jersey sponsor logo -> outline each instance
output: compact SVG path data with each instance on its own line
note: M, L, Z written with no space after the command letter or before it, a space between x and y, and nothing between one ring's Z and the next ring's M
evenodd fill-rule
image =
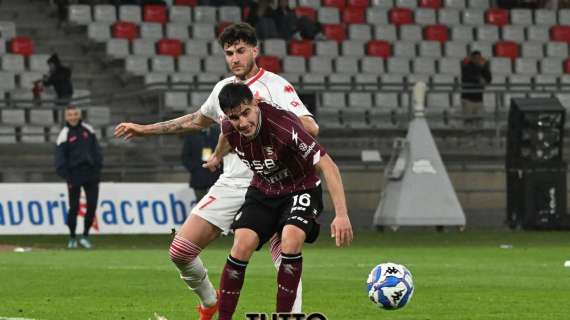
M307 159L308 156L315 147L316 146L316 142L313 142L311 145L306 148L306 150L300 150L305 152L302 155L303 159Z
M292 134L292 140L297 146L298 142L298 134L293 127L291 132Z
M288 169L286 168L282 170L277 172L274 174L268 177L264 177L266 181L267 181L270 183L276 183L290 176L290 173Z
M284 90L287 93L293 93L295 92L294 88L290 85L285 85Z
M70 136L68 140L69 143L72 143L76 141L77 140L77 136Z
M297 101L293 101L289 104L293 107L297 107L300 106L300 102Z

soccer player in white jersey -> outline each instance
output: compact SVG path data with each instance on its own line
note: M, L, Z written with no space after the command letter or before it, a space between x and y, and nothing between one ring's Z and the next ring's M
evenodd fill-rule
M127 139L137 136L141 136L192 132L196 132L211 125L215 122L221 123L225 116L219 105L218 95L225 85L232 82L242 82L248 85L255 97L278 105L297 115L308 132L314 136L318 135L318 127L312 115L302 103L291 84L280 76L258 67L255 62L258 52L255 30L247 23L237 23L226 28L219 37L219 42L224 50L226 62L233 75L217 83L206 101L198 111L172 120L146 125L131 123L121 123L115 129L115 136ZM227 235L234 217L245 200L245 194L253 176L249 168L242 163L236 154L230 153L223 160L223 173L205 197L198 202L170 245L170 257L179 270L181 277L200 299L199 311L201 320L212 319L218 308L218 297L198 254L222 233ZM274 264L278 269L281 259L281 249L278 237L273 237L270 242L270 248ZM301 312L301 284L299 284L298 293L292 312Z

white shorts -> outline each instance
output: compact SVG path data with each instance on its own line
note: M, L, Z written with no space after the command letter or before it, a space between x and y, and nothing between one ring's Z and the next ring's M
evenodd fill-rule
M245 195L247 191L248 187L242 187L215 185L210 188L210 189L206 195L193 207L191 214L195 214L222 230L222 234L227 235L230 231L230 227L236 214L243 204L245 200Z

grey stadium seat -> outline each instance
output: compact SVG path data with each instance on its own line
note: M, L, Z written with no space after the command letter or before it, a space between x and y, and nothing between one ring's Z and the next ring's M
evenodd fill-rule
M458 9L452 8L442 8L438 10L438 23L450 26L458 25L461 23L460 20L460 12Z
M555 25L558 23L557 18L557 12L553 10L549 9L538 9L534 10L534 23L535 25L539 25L550 26Z
M365 56L365 43L364 41L352 40L346 40L342 42L341 41L340 47L341 45L341 55L344 56L351 56L360 57Z
M566 58L569 56L568 44L565 42L549 42L545 44L546 54L547 57Z
M2 38L6 40L8 40L16 36L16 26L14 22L10 21L0 21L0 33Z
M408 41L398 41L393 44L393 56L396 57L402 57L413 58L417 56L416 47L416 42Z
M417 8L418 5L416 0L395 0L395 5L396 7L413 8Z
M445 0L444 3L446 8L452 8L461 9L465 9L467 5L466 4L466 0Z
M220 6L222 7L218 7L218 11L219 21L230 22L236 23L241 21L241 11L239 7L237 6Z
M6 40L8 39L2 38L1 30L0 32L0 55L2 55L6 53Z
M428 83L430 79L430 74L421 74L416 73L406 76L406 82L412 86L419 82L421 82Z
M355 74L359 73L358 58L354 57L339 57L334 59L335 71L336 73L347 74Z
M361 74L373 74L378 75L384 73L384 60L380 58L376 57L369 56L365 56L365 57L360 58L360 62Z
M302 74L306 73L307 71L305 58L297 56L287 56L282 59L283 65L283 71L287 73Z
M31 109L29 114L30 118L30 124L36 125L47 126L51 126L55 124L54 111L55 110L47 109Z
M309 7L317 9L321 7L321 3L320 0L299 0L299 6Z
M155 72L150 72L145 75L144 80L145 85L151 85L159 83L166 83L168 80L168 75L167 73Z
M90 39L97 42L104 42L110 39L111 39L111 30L110 25L106 22L93 22L88 25L88 35L89 39Z
M128 56L129 54L129 40L125 39L111 39L106 42L106 54L114 58L124 58Z
M445 74L436 74L432 76L431 81L435 86L435 89L451 89L457 80L457 77L453 75Z
M378 88L379 78L377 74L362 74L362 73L354 76L354 82L357 87L357 88L362 89L371 90L375 90Z
M531 90L532 78L530 75L526 75L516 74L517 75L512 75L508 77L508 81L509 85L514 85L509 87L511 87L511 89L520 90Z
M414 11L414 20L416 24L423 25L429 25L436 24L437 20L436 12L434 9L428 8L419 8Z
M447 57L451 57L462 58L466 57L468 52L467 47L468 47L467 42L448 41L444 44L444 48L445 56Z
M519 58L515 60L515 72L516 74L527 75L534 75L538 73L537 60L538 59L530 58Z
M323 89L324 87L326 77L325 74L321 74L309 73L307 74L301 75L301 80L305 87L310 86L310 89Z
M91 9L90 5L81 5L75 4L68 7L68 20L74 24L83 25L87 25L92 22Z
M484 26L480 26L476 27L476 33L477 39L478 41L482 41L495 42L499 40L499 30L497 26L493 25L482 25Z
M209 56L208 44L208 40L201 40L191 39L185 42L185 49L186 55L193 56L204 57Z
M264 55L267 55L279 57L283 57L287 55L287 46L285 40L281 39L267 39L265 40L264 40L262 45L263 47L263 51ZM317 42L317 49L318 47L318 43L320 42Z
M451 28L451 38L453 41L470 42L474 40L474 31L473 27L469 26L460 25L456 25Z
M408 58L392 57L387 61L387 70L389 73L398 74L411 74L410 61Z
M401 26L400 27L399 34L399 38L400 40L417 42L417 41L421 41L423 39L421 26L417 25L403 25Z
M374 38L376 39L390 41L394 41L398 40L397 31L396 26L395 26L391 24L384 24L380 25L376 25L374 29Z
M366 120L366 110L356 110L344 109L346 110L341 110L340 115L341 113L341 118L346 127L351 128L364 128L368 127Z
M42 78L43 74L40 72L24 72L19 74L19 87L22 88L29 89L33 88L34 84L35 81L43 79Z
M195 92L193 92L192 91L190 99L192 108L193 107L200 106L206 101L210 94L210 92L208 91L199 91Z
M139 26L140 37L144 39L148 39L157 40L163 38L163 35L162 24L158 23L152 23L144 22L146 23L141 23Z
M195 39L201 39L208 40L215 39L215 29L213 24L197 23L196 23L192 25L192 37Z
M491 59L490 60L490 68L492 71L493 75L508 75L512 74L512 64L510 59L509 58L499 57L495 57Z
M1 123L7 125L24 125L25 123L25 111L22 109L2 109L4 110L0 110L1 119Z
M476 26L485 24L484 15L484 10L482 9L475 8L471 8L463 11L462 15L462 19L463 25Z
M192 23L192 16L191 7L187 6L178 6L174 5L169 7L169 21L173 23L178 23L188 25Z
M309 59L308 63L309 67L309 71L313 73L326 74L330 74L333 72L332 65L332 60L330 57L326 57L314 56L310 58Z
M121 5L119 8L119 19L120 21L137 23L141 22L141 7L137 5Z
M544 57L544 53L543 44L538 42L527 42L522 44L521 49L522 57L527 58L542 58Z
M461 74L461 58L445 57L447 58L443 58L438 61L438 69L440 74L445 74L449 75L458 76Z
M91 124L97 126L103 126L111 124L111 115L110 108L106 106L92 106L87 108L86 109L86 113L87 121Z
M399 108L400 106L399 98L400 98L398 93L396 92L379 92L375 94L375 103L376 107L386 109L392 109Z
M436 65L435 60L434 58L426 57L419 57L412 61L413 65L413 72L416 74L424 74L431 75L436 73Z
M188 103L188 94L185 92L165 92L165 106L170 109L180 111L185 111L187 108L189 104Z
M340 118L340 114L338 109L319 108L317 115L318 122L320 127L327 128L342 128L345 126L341 124Z
M549 32L549 27L545 26L533 25L527 27L527 41L540 42L544 42L542 43L549 41L550 37Z
M148 57L155 56L156 54L156 45L155 40L151 39L136 39L132 41L132 53L135 55Z
M46 73L49 71L49 67L47 64L47 60L49 59L50 55L44 54L34 54L28 57L29 67L30 71L36 71Z
M502 38L503 40L519 42L524 42L526 37L525 36L525 29L523 26L517 25L506 25L502 27Z
M325 108L329 109L334 108L338 109L346 107L346 98L344 93L340 92L325 92L321 94L322 102L322 107Z
M394 0L373 0L371 1L372 7L387 8L391 8L395 6Z
M484 58L489 58L494 56L494 51L493 46L494 48L494 42L484 41L478 41L470 44L470 48L469 51L471 52L476 51L480 51Z
M12 54L6 54L2 56L0 56L1 62L0 66L0 70L8 71L21 72L25 70L24 57L20 55Z
M44 127L30 126L24 126L22 127L21 128L21 142L26 143L42 143L46 142L45 132Z
M0 71L0 90L6 91L8 90L12 90L16 88L15 74L13 72L5 71Z
M188 25L181 23L177 22L179 23L168 23L166 26L166 38L173 39L185 40L189 38L189 30Z
M468 6L469 8L473 8L486 9L490 7L490 5L489 0L468 0Z
M423 41L418 44L419 54L421 57L425 57L440 58L442 55L442 46L440 42L436 41Z
M388 12L386 8L378 7L371 7L366 10L366 21L368 24L375 25L387 25L389 24L388 17Z
M209 73L201 73L196 75L196 81L198 84L198 88L202 90L210 90L214 87L217 82L221 80L220 75ZM191 103L198 101L197 103L202 103L207 98L202 96L209 92L199 92L198 98L191 95Z
M558 83L558 78L554 75L548 75L538 74L533 77L537 90L556 91L555 85ZM543 85L545 86L540 86Z
M559 9L558 12L558 20L560 24L567 24L570 19L570 9L566 8L567 9Z
M11 144L16 143L16 137L14 128L10 127L6 127L0 126L0 144Z
M202 72L201 63L201 58L196 56L180 56L178 57L177 58L177 71L180 72L195 74Z
M327 77L327 79L328 83L338 89L349 90L351 89L352 77L350 74L332 74Z
M211 55L222 57L225 55L223 48L219 45L218 40L213 40L208 43L210 43L209 47L210 49ZM220 60L223 61L223 58Z
M112 5L95 5L93 8L93 15L94 21L99 22L104 22L108 24L113 23L117 20L117 14L116 7Z
M338 42L334 41L326 40L328 41L316 41L315 44L315 54L318 56L324 56L337 57L339 54L339 46Z
M517 8L513 8L515 9L510 10L510 23L516 25L525 25L523 26L532 25L533 23L533 11L529 9Z
M300 76L299 74L291 73L282 73L279 75L288 81L294 86L300 83Z
M208 73L224 74L228 72L226 64L222 61L220 61L219 57L215 56L211 56L209 57L205 57L203 61L204 61L204 71Z
M317 18L319 22L326 24L336 24L340 23L340 14L338 8L334 7L322 7L318 9L317 14Z
M193 8L193 14L194 22L199 23L203 23L214 24L217 22L216 13L216 7L210 6L197 6Z
M175 70L175 68L174 57L168 56L154 56L156 57L152 57L150 61L151 65L151 70L154 72L168 73L176 71Z
M451 101L449 93L435 92L428 92L426 96L426 106L429 114L430 110L443 110L447 109L451 107Z
M170 79L170 80L174 86L174 87L178 88L180 86L184 87L194 83L194 76L193 74L185 73L173 73L169 75Z
M365 109L373 107L373 104L372 93L368 92L352 92L348 93L348 107L351 108L363 108Z
M557 75L561 75L563 71L562 66L563 60L559 58L545 58L540 61L540 73L543 74Z
M370 25L366 24L350 24L348 27L348 35L349 39L354 40L359 40L368 41L372 39L372 30Z
M147 73L148 71L148 57L144 56L131 55L125 58L125 68L127 72L137 75L143 75Z

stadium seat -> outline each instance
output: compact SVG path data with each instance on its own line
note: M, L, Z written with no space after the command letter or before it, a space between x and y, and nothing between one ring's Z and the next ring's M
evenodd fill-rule
M510 20L511 24L516 25L522 25L524 26L533 24L533 11L529 9L519 8L515 8L510 10Z
M35 71L45 73L49 71L49 67L47 64L47 60L49 59L50 55L46 54L35 54L28 57L28 63L30 72L31 71Z
M322 105L323 107L328 109L332 108L339 109L346 107L346 98L344 93L340 92L325 92L323 93L322 94Z
M236 23L241 21L241 12L240 7L236 6L220 6L222 7L218 7L218 11L219 21L226 22Z
M435 92L428 92L426 96L426 109L428 110L428 114L436 110L443 110L447 109L451 107L451 102L449 93Z
M458 76L461 74L461 61L462 59L450 57L446 57L441 59L438 61L438 66L439 74Z
M223 33L223 32L225 29L234 23L230 22L224 21L219 23L216 26L216 33L218 36Z
M398 41L393 44L394 56L395 57L399 57L414 58L417 56L416 47L416 42L408 41Z
M522 43L525 41L525 30L523 26L515 25L507 25L502 27L502 40L508 41L512 41Z
M369 57L364 57L360 58L360 73L365 74L372 74L379 75L384 73L385 71L384 64L384 60L382 59L377 58L379 57L367 56Z
M421 8L425 8L438 9L442 7L442 0L419 0L419 7Z
M339 43L335 41L327 40L325 41L316 41L315 44L315 54L319 56L326 56L335 57L339 55ZM342 43L344 44L346 41Z
M0 70L9 71L20 72L25 70L25 68L24 57L20 55L10 54L6 54L2 56L0 56L1 61L0 66Z
M182 44L180 40L176 39L162 39L158 41L157 46L157 50L159 55L166 55L176 57L182 54Z
M106 54L114 58L124 58L129 55L129 41L125 39L110 39L110 40L106 42Z
M105 22L93 22L88 25L88 38L96 42L105 42L111 39L111 29L109 24Z
M448 29L446 26L442 25L429 25L431 26L426 26L424 29L424 39L430 41L446 42L449 38Z
M500 41L502 42L497 42L495 45L495 56L498 57L507 57L512 59L516 59L519 55L519 46L517 43L510 41Z
M435 59L430 57L418 57L412 61L414 74L416 74L431 75L436 73L436 66Z
M391 8L395 6L394 1L395 0L372 0L372 7L385 8Z
M569 20L570 22L570 10L569 8L565 8L563 9L558 9L558 22L561 24L566 24Z
M365 47L366 45L364 41L356 40L346 40L340 43L341 55L346 56L352 56L361 57L365 55Z
M391 58L387 60L387 72L394 74L402 74L406 75L411 73L410 62L411 61L407 58L395 57L391 57Z
M368 0L347 0L347 6L351 7L368 8L370 5L370 1Z
M193 74L185 73L170 73L169 76L170 80L173 85L174 88L186 88L191 85L194 81L194 76Z
M351 90L352 76L349 74L332 74L327 77L327 82L335 88L337 89L344 90Z
M314 8L308 7L298 6L300 7L295 7L294 12L295 10L295 15L298 17L306 17L314 21L316 21L317 15L316 11Z
M6 53L6 41L3 41L6 39L0 38L0 55L2 55Z
M0 21L0 38L3 38L4 40L8 40L16 36L16 26L14 22L10 21Z
M466 57L468 52L466 47L468 47L467 42L451 41L449 42L444 43L444 48L445 56L449 57L462 58Z
M140 23L141 21L141 7L137 5L123 5L119 6L119 21L136 23Z
M185 111L188 106L189 106L188 95L186 92L166 92L164 97L165 105L168 108L172 110L183 111Z
M314 55L314 46L313 41L309 40L293 40L289 42L289 54L293 56L301 56L305 58L309 58Z
M495 8L490 8L492 9L487 9L485 13L485 22L489 24L492 24L498 26L503 26L509 23L509 11L505 9Z
M515 73L518 75L527 75L531 76L537 74L538 72L537 59L531 58L519 58L514 61Z
M549 9L537 9L535 10L534 11L534 24L537 25L550 26L558 24L557 17L557 11Z
M499 29L497 26L491 25L484 25L476 28L477 41L482 41L495 42L500 39L499 34Z
M471 26L458 25L451 27L451 37L452 41L457 42L457 41L466 42L471 42L474 40L474 36L473 29Z
M385 59L389 58L391 55L391 49L392 51L391 45L389 42L381 40L372 40L367 43L367 47L366 51L367 55L372 56L381 57Z
M317 14L317 18L319 22L319 23L326 24L336 24L340 23L340 13L338 9L339 8L331 7L320 7L322 8L318 8Z
M100 4L102 5L95 5L93 8L93 17L95 22L103 22L109 24L110 24L114 23L117 19L117 14L116 7L112 5L104 5Z
M376 107L382 108L385 109L393 109L398 108L400 107L399 94L395 92L380 92L375 94L375 103Z
M342 11L343 10L345 9L346 5L346 1L344 0L322 0L322 5L325 6L331 7L335 7Z
M451 8L458 9L462 10L466 8L466 0L444 0L444 6L447 8Z
M213 24L195 23L192 26L192 37L195 39L203 39L208 40L215 39L215 29Z
M180 6L176 5L174 6L170 6L169 9L169 21L172 23L178 23L187 25L191 24L192 20L192 9L188 6Z
M399 27L399 39L404 41L408 41L417 42L422 40L423 39L421 26L413 24L414 25L403 25Z
M0 110L1 120L3 124L8 125L24 125L26 121L25 120L25 111L22 109L3 109L5 110Z
M187 25L183 23L169 23L167 24L166 25L166 38L172 39L185 40L189 38L189 29Z
M148 22L160 23L163 24L167 22L168 20L166 13L166 6L160 5L148 4L150 5L145 5L143 8L143 21Z
M34 50L34 45L32 39L28 37L19 36L11 39L9 43L9 50L12 54L16 54L24 56L29 56L33 54Z
M7 90L12 90L16 88L15 74L12 72L0 71L0 90L4 91Z
M337 73L344 74L348 74L350 75L359 73L358 58L352 57L346 57L342 56L344 57L338 57L334 59L335 72Z
M91 8L89 5L85 5L73 4L74 5L69 5L68 10L68 20L73 23L79 25L87 25L92 22L91 12Z
M350 24L362 24L366 23L365 9L360 7L348 7L343 10L342 16L342 18L343 23Z
M333 73L332 62L332 58L328 57L313 56L308 60L309 72L314 73L327 75Z
M392 24L400 26L401 25L412 24L414 23L412 10L408 8L400 8L394 7L389 10L388 14L389 18L389 22Z
M203 59L204 63L204 71L208 73L219 74L224 74L228 73L227 66L226 64L221 62L219 58L220 57L212 56L208 56Z
M460 12L458 9L448 8L443 8L438 10L438 23L444 25L446 25L450 27L461 24L460 23Z
M111 115L110 108L105 106L91 106L86 109L86 117L88 122L96 126L103 126L107 125L111 123Z
M432 25L437 23L437 18L435 9L429 8L420 8L415 10L414 20L416 24L423 25Z
M146 39L157 40L163 38L163 31L162 24L158 23L154 23L146 22L145 23L141 23L139 26L139 30L140 36L141 38Z
M326 81L327 75L328 74L308 73L306 74L301 75L301 82L302 82L305 89L315 89L320 90L324 89L324 85Z
M352 40L357 40L368 41L372 39L372 33L371 26L367 24L352 24L348 25L348 38Z
M43 74L40 72L23 72L19 74L19 87L21 88L28 89L32 89L34 86L34 82L42 79Z
M283 65L283 70L285 73L302 74L306 73L307 72L306 65L306 60L304 57L298 56L287 56L282 59Z
M491 68L493 74L493 78L497 75L505 75L507 76L512 74L512 63L510 58L502 57L495 57L490 60L490 70Z
M563 42L549 42L545 44L546 52L546 56L548 57L565 58L569 56L568 44Z
M286 73L282 73L279 75L288 81L293 85L295 86L300 83L301 83L299 74Z
M377 74L358 74L354 76L354 81L358 89L372 90L376 90L378 88L379 78Z
M453 75L445 74L435 74L431 77L431 81L434 85L436 90L441 89L445 89L449 90L453 88L455 83L456 83L457 79L458 78Z
M386 25L389 23L388 20L388 13L387 9L378 7L371 7L366 10L366 21L368 24L375 25Z
M342 128L345 126L341 123L339 110L334 108L328 108L324 107L319 109L317 115L318 122L321 127L330 129L335 128Z
M494 45L496 45L492 42L484 41L477 41L479 42L474 42L469 45L470 50L468 51L471 52L476 51L480 51L483 57L490 57L494 56Z
M534 25L532 26L528 26L526 29L527 37L527 41L540 42L545 42L549 41L550 37L549 32L549 28L545 26L538 26Z
M321 1L319 0L299 0L298 3L299 6L308 7L317 9L321 7Z
M287 55L287 46L285 40L281 39L267 39L263 41L262 46L263 50L263 54L269 56L283 57Z
M191 39L185 42L185 49L186 55L194 56L205 57L209 55L208 45L208 41L206 40L199 40Z
M474 26L483 25L485 22L484 15L484 11L481 9L474 9L470 8L463 11L462 16L462 23L463 25Z
M195 23L200 23L215 24L218 22L216 16L216 8L212 6L204 6L200 5L193 8L194 19L193 19Z
M521 56L525 58L543 58L544 56L543 44L538 42L527 42L522 44L521 49Z
M156 55L156 44L154 40L150 39L137 39L132 42L132 51L134 55L150 57Z
M416 0L395 0L395 7L405 8L416 9L418 5L418 1Z
M139 37L138 30L138 28L136 24L130 22L118 21L112 25L112 34L114 38L120 38L125 39L132 40Z
M167 73L157 72L149 72L151 73L147 73L144 77L144 81L145 85L154 85L160 83L164 83L168 82L168 75ZM156 88L160 87L162 89L168 89L168 87L166 86L155 86Z
M568 44L570 41L570 26L564 25L559 25L551 28L550 33L550 39L553 41L567 42Z
M323 32L327 39L332 40L334 40L338 42L344 41L346 38L346 30L344 26L340 24L326 24L322 26L323 28Z
M21 142L26 143L44 143L46 140L45 135L45 131L43 127L31 126L25 126L21 127Z
M31 109L29 115L29 123L35 125L50 126L55 124L54 114L54 110L48 109Z
M202 71L201 64L201 58L197 56L179 56L177 59L177 71L183 73L194 74L198 74Z
M374 31L374 39L390 41L394 41L398 40L396 26L392 25L376 25Z
M277 74L281 73L282 71L281 65L278 57L274 56L259 56L257 59L257 65L260 67Z
M171 73L175 71L174 57L170 56L155 56L150 59L151 69L154 72L167 73Z
M14 128L10 127L6 127L0 126L0 144L13 144L17 142L17 141Z
M143 75L147 73L148 71L148 57L145 56L131 55L125 58L125 68L127 72L137 75Z
M190 105L193 106L199 106L203 104L207 99L209 97L210 93L209 91L203 91L201 92L192 92L190 95ZM213 84L209 84L209 88L211 88ZM211 78L212 81L215 78Z
M183 6L189 6L193 7L197 5L198 4L198 0L174 0L174 4L176 5Z
M340 110L340 114L342 123L348 128L360 129L368 127L368 123L366 119L367 115L367 110L349 109L343 109L345 110Z
M423 41L418 44L419 56L422 57L427 57L438 58L442 57L442 45L440 42L436 41Z
M488 0L468 0L468 6L469 8L486 9L490 7L490 1Z

